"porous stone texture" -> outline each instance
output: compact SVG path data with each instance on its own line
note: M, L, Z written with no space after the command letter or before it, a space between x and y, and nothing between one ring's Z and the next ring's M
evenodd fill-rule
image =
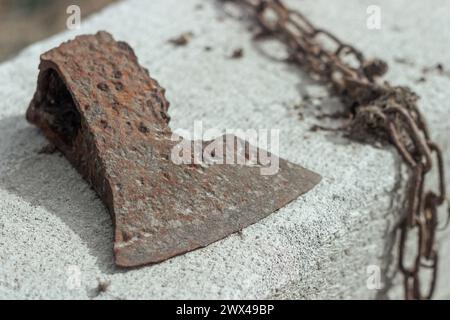
M274 42L255 45L244 21L239 21L238 12L231 7L222 8L214 1L188 0L161 0L145 1L129 0L110 7L83 23L80 30L62 33L28 48L13 59L0 65L0 298L51 299L260 299L264 298L341 299L401 298L401 278L383 279L389 290L373 290L367 286L369 267L377 266L383 271L393 264L391 230L403 207L406 173L394 149L388 146L376 147L348 140L340 132L310 131L312 125L340 126L338 120L320 120L315 116L340 110L339 102L326 94L323 88L293 67L273 60L268 55L283 56L281 47ZM208 247L153 265L131 270L114 267L112 247L113 239L111 220L101 201L64 158L57 154L38 153L47 143L40 131L25 121L24 114L36 88L39 54L80 33L93 33L105 29L119 40L127 41L135 50L140 62L167 90L172 129L193 129L194 121L203 120L204 128L235 129L280 129L280 156L320 173L324 179L314 190L260 222ZM448 21L449 1L435 0L432 6L425 1L351 0L306 0L288 2L304 11L316 24L329 29L370 56L381 56L391 64L388 81L413 87L422 97L421 105L431 125L434 138L445 148L446 162L450 166L448 108L450 97L450 78L446 73L430 72L421 83L422 69L439 63L450 68ZM450 275L445 271L450 264L450 232L440 233L441 267L437 298L450 298ZM376 4L382 9L382 30L370 30L366 28L367 6ZM185 32L193 32L193 37L186 46L176 47L167 41ZM243 48L244 56L238 60L230 58L237 48ZM99 290L99 284L109 283L105 290Z

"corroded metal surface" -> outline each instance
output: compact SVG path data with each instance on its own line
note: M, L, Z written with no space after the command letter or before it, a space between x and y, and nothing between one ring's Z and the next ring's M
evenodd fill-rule
M171 140L172 133L169 127L168 103L164 96L164 90L149 75L148 70L140 66L134 53L128 44L116 41L107 32L100 32L95 35L80 36L42 55L37 90L27 112L27 120L41 128L46 136L69 160L92 186L108 208L114 221L115 237L114 251L117 265L127 267L159 262L179 254L205 246L256 222L290 202L309 190L320 181L320 176L280 158L280 171L274 176L262 176L258 166L227 165L178 165L171 161L171 152L177 143ZM201 142L203 148L209 143Z

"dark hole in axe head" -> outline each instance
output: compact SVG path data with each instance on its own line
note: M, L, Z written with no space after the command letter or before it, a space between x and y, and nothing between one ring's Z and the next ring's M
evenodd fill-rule
M273 175L261 175L260 166L177 164L171 160L171 153L179 142L173 140L169 126L168 103L160 86L138 62L133 50L125 42L116 42L111 35L105 32L100 32L95 35L80 36L42 55L37 90L27 112L27 119L42 129L47 138L60 150L80 173L92 186L106 205L114 221L115 237L114 249L116 265L130 267L159 262L169 258L210 244L257 222L307 192L320 181L319 175L279 158L279 172ZM209 142L199 142L202 148L207 148Z
M47 116L47 122L52 131L58 136L61 141L68 145L72 145L72 143L81 126L80 122L81 118L80 114L77 109L70 93L56 71L53 69L49 69L42 73L42 79L39 83L40 87L39 88L40 95L36 97L35 104L40 106L41 110L41 114Z

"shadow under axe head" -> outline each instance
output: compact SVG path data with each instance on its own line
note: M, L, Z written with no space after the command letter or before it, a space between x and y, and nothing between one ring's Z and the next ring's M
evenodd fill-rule
M171 153L178 143L172 139L172 133L169 127L168 103L160 86L139 63L133 51L127 43L115 41L111 35L105 32L99 32L94 35L82 35L43 54L41 59L37 90L27 112L27 120L41 128L46 137L57 147L96 191L108 209L114 222L115 241L114 248L116 265L124 267L130 267L159 262L169 258L210 244L259 221L311 189L320 181L319 175L278 157L279 169L275 175L261 175L261 165L232 165L176 164L171 159ZM189 142L204 151L211 143L203 141ZM238 144L244 141L232 138Z

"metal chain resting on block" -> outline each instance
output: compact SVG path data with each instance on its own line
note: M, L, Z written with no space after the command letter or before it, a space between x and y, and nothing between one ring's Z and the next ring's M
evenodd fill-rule
M352 46L343 42L329 32L315 27L301 12L287 8L281 0L221 0L237 3L246 7L261 27L262 35L274 37L283 42L288 48L290 61L306 69L310 74L331 87L333 92L340 97L353 116L353 128L363 128L365 132L386 140L393 144L411 171L407 199L407 210L398 225L397 230L399 239L398 268L404 276L405 299L431 299L435 290L438 268L438 253L436 247L436 232L438 225L438 210L447 201L443 155L438 145L432 141L423 115L418 108L418 96L406 87L392 86L388 83L376 80L388 71L388 65L380 59L367 60L361 52ZM405 260L408 238L413 232L417 233L417 253L412 266L407 266ZM424 183L434 170L439 178L439 184L435 191L425 190ZM422 270L430 270L432 275L426 289L422 284Z

